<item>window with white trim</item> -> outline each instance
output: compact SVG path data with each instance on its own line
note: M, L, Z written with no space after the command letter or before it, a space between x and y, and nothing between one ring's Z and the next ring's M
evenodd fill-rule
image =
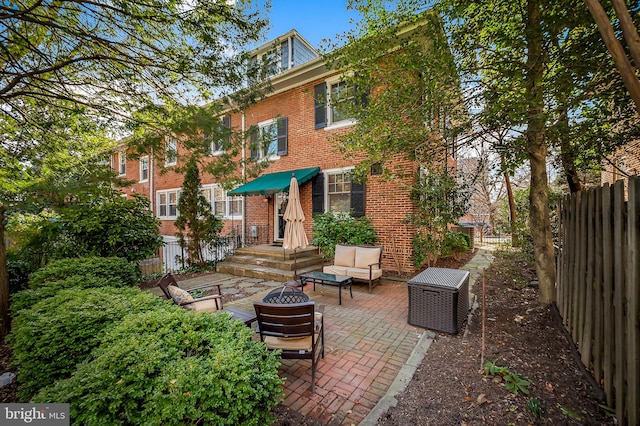
M139 161L140 163L140 182L144 182L148 181L149 177L149 157L147 156L142 156Z
M324 128L328 129L353 125L356 121L351 115L350 109L352 105L356 103L356 91L354 86L346 82L338 76L336 76L328 79L324 82L314 86L314 120L316 129ZM366 104L366 95L363 93L361 101L362 105Z
M175 219L177 216L177 207L180 193L180 189L173 189L175 190L157 191L157 216L162 219Z
M231 146L231 115L226 115L220 118L221 122L221 127L218 129L213 129L211 133L205 133L204 138L207 145L208 154L213 156L222 154L224 152Z
M172 137L167 139L166 143L165 158L165 166L171 166L176 165L177 161L177 142L175 138Z
M124 151L120 151L117 153L118 161L118 174L119 176L126 175L126 154Z
M355 217L361 217L365 215L365 201L366 196L365 185L363 182L357 182L352 179L352 173L353 167L345 167L347 168L332 169L326 170L320 173L312 179L312 210L313 214L321 214L329 211L340 212L349 212Z
M242 214L242 196L228 196L226 191L221 186L215 185L208 185L203 187L201 191L206 200L210 203L212 213L219 217L227 218L241 216Z
M329 211L344 212L349 212L351 207L351 172L349 170L335 173L327 173L327 206Z
M250 157L256 159L276 159L278 156L287 155L288 149L288 118L275 118L270 120L264 121L259 123L250 130Z

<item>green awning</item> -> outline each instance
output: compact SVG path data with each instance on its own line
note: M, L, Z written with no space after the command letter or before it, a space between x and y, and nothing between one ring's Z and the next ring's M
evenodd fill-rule
M301 185L316 176L320 170L319 166L311 168L301 169L266 174L233 190L228 192L228 195L236 196L239 195L264 195L273 194L281 192L288 192L292 175L294 173L299 185Z

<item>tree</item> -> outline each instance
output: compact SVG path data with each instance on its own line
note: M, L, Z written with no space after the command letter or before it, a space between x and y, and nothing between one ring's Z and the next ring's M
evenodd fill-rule
M222 228L222 222L211 211L211 205L203 195L200 189L201 183L198 166L195 157L191 157L187 165L181 192L178 202L178 217L175 222L180 245L187 248L188 261L190 265L197 265L204 268L205 258L202 247L215 244Z
M570 1L559 0L542 3L537 0L510 2L489 0L478 2L441 1L441 9L451 35L452 45L458 59L465 86L472 88L482 115L520 130L522 136L511 140L506 149L525 153L531 170L530 196L530 231L533 238L535 263L540 285L540 302L550 303L555 300L555 264L549 215L547 163L550 148L557 144L562 152L564 142L570 139L585 122L581 117L586 110L598 117L602 133L611 128L612 119L603 120L607 109L587 108L590 104L606 105L620 80L611 77L612 65L592 58L601 58L602 49L593 40L594 27L589 22L588 16ZM575 174L571 171L577 158L572 151L565 151L567 176ZM592 152L602 154L603 150L599 147Z
M225 2L198 0L193 2L148 0L133 2L117 0L104 4L82 1L70 0L51 3L38 1L4 3L0 8L1 33L0 66L0 130L27 145L35 143L30 130L44 129L48 119L39 116L40 108L47 105L50 112L85 106L89 108L88 112L100 116L125 116L131 111L159 99L187 100L235 92L243 88L252 74L245 75L248 56L242 47L257 40L267 21L260 19L260 5L243 2Z
M357 2L354 7L363 15L355 30L339 37L346 44L326 56L330 66L341 71L341 77L353 91L345 91L345 99L330 99L356 121L350 131L337 136L336 143L343 153L356 162L356 174L363 179L374 164L383 169L383 175L388 176L400 170L394 170L392 164L399 155L424 164L436 163L445 164L455 144L455 135L451 132L453 124L464 116L460 87L454 60L449 48L441 19L433 11L425 11L421 1L398 2L393 9L386 9L380 1Z
M185 2L181 0L144 0L136 3L123 0L100 3L71 0L52 2L27 1L0 4L0 167L0 212L5 213L13 204L17 188L30 181L29 166L50 155L66 151L68 140L84 140L92 131L81 128L80 123L109 129L114 135L127 124L132 112L155 102L183 104L201 102L213 96L221 97L229 93L237 94L238 102L250 100L256 95L248 87L260 87L263 64L249 64L246 46L256 41L267 23L259 17L266 5L249 2L223 2L208 0ZM3 227L0 225L0 315L2 319L1 337L5 335L9 327L8 292ZM77 155L85 152L80 145Z
M613 59L623 81L631 97L635 104L637 112L640 113L640 81L636 73L640 68L640 37L628 10L625 3L621 0L612 0L613 7L620 24L621 30L635 66L633 66L620 42L616 37L615 33L608 15L598 0L584 0L599 29L605 44Z

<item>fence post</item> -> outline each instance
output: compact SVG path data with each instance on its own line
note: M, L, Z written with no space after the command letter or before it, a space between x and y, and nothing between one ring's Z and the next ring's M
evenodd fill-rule
M627 353L625 357L627 361L627 387L626 391L627 397L628 416L627 420L630 425L640 424L640 335L639 331L640 323L640 225L638 217L640 213L640 178L636 176L630 178L628 183L627 224L628 267L626 291L626 310L627 316L626 321Z

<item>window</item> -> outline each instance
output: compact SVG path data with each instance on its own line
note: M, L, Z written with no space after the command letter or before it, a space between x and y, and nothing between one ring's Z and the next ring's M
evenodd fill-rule
M166 140L165 161L165 166L171 166L176 165L177 161L177 143L175 138L170 138Z
M210 204L212 213L219 217L224 217L241 216L242 212L242 196L237 196L233 197L227 196L227 192L222 187L215 185L202 188L202 194Z
M216 129L213 130L212 133L204 135L205 140L209 154L210 155L218 155L230 148L231 142L231 136L230 132L231 124L231 116L227 115L220 118L222 125Z
M348 169L341 169L327 170L323 173L318 174L312 181L312 210L313 214L321 214L329 211L344 212L349 212L355 217L359 217L364 216L365 210L365 184L352 181L351 168Z
M149 157L147 156L142 156L140 159L140 182L143 182L148 181L149 177Z
M349 172L340 172L333 174L328 174L327 179L328 189L327 187L328 210L342 212L350 212L351 173Z
M257 126L253 126L250 132L250 157L256 159L268 159L277 156L287 155L288 145L288 118L278 118L259 123Z
M177 206L180 192L177 188L176 190L158 191L157 196L157 213L158 217L163 218L173 218L177 217Z
M120 151L119 153L118 151L118 172L119 176L126 175L126 155L124 151Z
M338 78L333 78L314 86L314 120L316 129L341 127L351 125L355 122L354 121L350 110L351 106L357 102L355 87ZM361 105L366 105L367 101L367 95L363 93L359 103Z

